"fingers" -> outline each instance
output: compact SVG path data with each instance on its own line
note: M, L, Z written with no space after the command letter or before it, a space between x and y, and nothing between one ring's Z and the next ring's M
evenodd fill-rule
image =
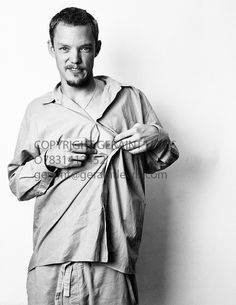
M93 143L93 141L86 138L80 138L76 139L70 140L70 146L68 150L74 153L90 154L98 152L94 148L95 143Z
M62 167L65 168L70 168L81 167L83 165L81 161L72 160L70 161L64 166Z
M70 150L72 153L83 154L90 154L97 153L97 150L93 148L83 145L84 146L74 147Z
M47 156L46 154L46 165L49 166L60 168L77 167L79 167L83 165L83 161L85 161L87 157L86 156L85 154L79 154L73 153L66 151L62 152L58 152L58 154L50 152Z
M133 149L141 146L145 144L144 143L141 136L142 134L144 124L138 123L136 123L132 128L115 136L114 140L115 144L114 146L115 148L119 148L121 147L126 150L130 150L129 151Z
M60 139L60 140L57 144L60 149L68 150L69 151L75 148L76 149L83 146L94 147L95 143L91 140L84 137L79 137L77 138L72 138Z
M147 150L146 145L146 144L139 147L131 150L129 150L129 153L133 154L133 155L145 152Z
M126 141L122 147L122 149L123 149L130 152L132 154L136 154L144 152L147 150L147 144L146 144L142 141Z
M118 142L121 141L121 140L131 136L135 134L136 132L137 131L133 128L132 128L128 130L119 134L114 137L114 142Z
M96 153L97 153L97 150L93 148L86 146L86 144L81 144L80 142L79 146L75 145L70 149L67 146L67 149L62 149L64 148L58 146L52 149L47 151L46 164L48 166L53 166L59 168L63 168L78 167L83 166L85 161L89 158L89 154Z
M87 158L85 154L68 153L65 159L64 158L65 162L65 167L69 168L74 167L81 167L83 164L83 160L84 162L86 158Z
M75 139L71 139L70 141L72 146L74 147L87 146L92 148L95 144L93 141L84 137L80 137L82 138Z
M132 136L119 141L114 146L114 148L121 148L121 146L124 150L128 150L129 151L144 145L144 142L141 138L140 140L140 135L136 134Z
M114 138L115 143L114 148L121 148L128 151L133 154L141 153L150 149L154 148L158 140L159 135L159 131L156 126L146 124L136 123L132 128L126 131L121 133Z
M83 137L75 139L76 138L68 138L65 140L61 140L58 144L58 149L64 151L69 151L75 153L82 153L87 154L96 153L96 151L94 148L95 143L91 140L84 137Z
M81 162L87 159L87 158L86 154L76 153L68 153L68 158L72 161L81 161Z

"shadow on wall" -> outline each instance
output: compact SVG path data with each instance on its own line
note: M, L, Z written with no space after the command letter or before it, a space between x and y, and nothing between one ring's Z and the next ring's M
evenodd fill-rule
M171 202L168 193L168 181L152 179L152 180L147 181L146 188L146 196L148 204L147 204L146 209L142 242L140 252L137 268L137 280L138 282L140 305L163 305L165 300L166 286L165 284L166 280L165 275L167 260L168 244L169 234L168 230L169 226L169 214L171 206Z
M180 210L185 210L181 218L184 223L188 213L192 213L192 204L187 198L186 189L188 189L188 194L193 195L196 190L201 192L201 188L209 177L209 170L214 169L217 159L207 160L203 160L193 152L187 152L184 158L182 150L179 145L180 153L180 157L172 168L164 170L168 175L167 179L146 179L146 198L147 204L146 209L142 240L137 267L137 277L139 292L140 305L167 305L169 290L172 284L167 272L169 271L168 260L172 248L171 241L174 240L178 241L182 236L175 235L176 230L173 226L174 221L176 226L175 214L176 204L179 205Z

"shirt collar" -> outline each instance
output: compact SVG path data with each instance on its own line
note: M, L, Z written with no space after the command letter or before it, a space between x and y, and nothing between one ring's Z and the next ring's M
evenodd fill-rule
M96 79L99 79L105 81L106 84L104 90L106 93L106 105L108 106L115 98L117 94L122 88L123 87L130 87L130 86L123 83L121 83L115 80L110 77L102 75L98 76L95 76ZM44 106L45 104L56 103L61 104L62 99L63 95L61 89L61 82L59 82L55 87L54 89L45 101L43 101Z

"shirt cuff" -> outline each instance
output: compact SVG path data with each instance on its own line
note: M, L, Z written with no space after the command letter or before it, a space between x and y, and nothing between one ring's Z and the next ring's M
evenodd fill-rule
M156 127L157 128L159 133L158 135L158 139L153 149L157 150L157 152L160 156L162 152L169 143L170 141L168 134L160 125L153 123L149 125Z
M40 174L40 181L37 188L39 194L45 193L46 191L49 187L53 179L55 178L57 169L56 167L53 171L49 170L45 163L45 153L47 152L45 152L39 156L41 162L37 164L37 172L39 176ZM38 158L37 156L36 159Z

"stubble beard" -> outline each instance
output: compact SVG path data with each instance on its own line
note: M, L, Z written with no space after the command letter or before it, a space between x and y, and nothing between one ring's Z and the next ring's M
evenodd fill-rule
M84 85L84 82L86 82L86 80L83 80L75 81L68 80L66 81L68 86L76 88L80 87Z
M91 79L94 76L92 75L94 74L90 73L88 74L87 74L85 78L80 78L76 80L66 80L68 86L75 88L77 88L86 87L89 83Z

